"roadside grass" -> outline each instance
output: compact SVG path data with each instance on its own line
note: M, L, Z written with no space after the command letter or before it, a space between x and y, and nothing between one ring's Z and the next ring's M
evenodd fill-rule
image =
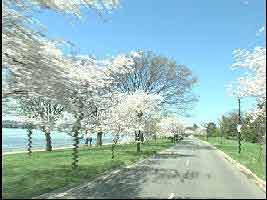
M79 154L79 165L78 169L74 170L71 169L72 155L72 149L56 150L52 152L33 152L30 158L26 153L7 155L2 156L3 160L3 174L2 178L3 182L3 189L2 198L6 199L8 198L25 199L30 198L64 187L72 187L91 180L107 170L115 169L120 166L131 164L137 161L173 145L168 139L158 139L156 142L154 141L147 142L141 145L141 153L136 153L136 144L125 144L117 145L115 151L115 158L111 160L111 145L106 145L99 147L81 147Z
M248 168L260 178L264 180L266 180L266 159L263 159L263 157L260 153L260 145L258 144L241 141L241 152L239 155L238 150L238 145L237 140L232 140L219 137L209 137L207 141L206 137L201 136L197 136L197 138L208 142L224 152L237 161Z

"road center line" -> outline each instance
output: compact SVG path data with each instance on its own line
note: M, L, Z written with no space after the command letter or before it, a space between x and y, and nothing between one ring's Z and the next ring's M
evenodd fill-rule
M172 199L174 197L174 193L171 193L169 197L168 198L168 199Z

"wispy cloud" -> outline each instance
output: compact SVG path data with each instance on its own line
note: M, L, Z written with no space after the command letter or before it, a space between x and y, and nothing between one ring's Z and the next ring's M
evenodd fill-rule
M250 3L248 1L244 1L242 2L244 5L248 5Z
M257 31L260 33L265 31L265 27L264 26L262 27Z
M265 32L265 27L263 25L261 28L257 30L256 35L257 36L259 36Z

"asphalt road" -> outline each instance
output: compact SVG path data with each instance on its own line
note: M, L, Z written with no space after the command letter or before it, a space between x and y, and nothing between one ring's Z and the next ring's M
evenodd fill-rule
M172 198L172 199L187 198L266 198L266 193L259 189L257 185L250 179L218 154L216 150L210 146L194 138L187 138L175 146L140 163L133 167L124 169L117 173L111 175L100 180L83 185L60 194L56 198L79 198L83 199L92 198L121 198L125 199L134 198Z

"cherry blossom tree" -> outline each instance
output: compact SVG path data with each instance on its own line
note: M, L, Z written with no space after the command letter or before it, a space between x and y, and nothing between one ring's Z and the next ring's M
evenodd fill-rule
M71 87L68 85L64 86L63 91L65 92L63 96L54 95L55 100L61 102L61 105L63 105L66 112L70 113L75 120L72 124L69 128L68 132L71 132L74 139L74 160L72 165L75 169L78 165L78 154L79 136L84 127L88 126L95 130L101 126L101 120L95 115L96 109L107 109L107 102L111 102L108 99L110 94L112 95L111 87L114 81L108 75L104 69L104 67L120 67L121 62L118 62L121 58L109 61L111 62L106 62L102 69L98 68L100 67L97 61L87 58L79 58L75 57L77 58L72 58L73 64L69 69L69 73L67 75L71 81ZM126 68L131 66L132 62L122 62L124 66L121 67ZM114 64L114 60L117 62Z
M171 116L172 117L163 117L159 124L160 128L160 132L159 133L161 137L168 137L172 138L173 143L174 142L174 138L176 134L181 135L184 131L185 128L183 123L180 121L175 117Z
M152 52L139 51L133 53L128 56L133 58L133 69L127 73L121 74L117 74L116 71L111 72L111 76L118 82L115 86L118 91L123 92L134 92L138 90L142 90L150 94L160 94L162 97L162 105L169 109L169 111L175 112L180 115L185 115L187 110L188 112L197 100L197 97L193 94L192 89L195 84L197 80L190 69L184 65L178 65L175 61L163 56L157 55ZM138 56L134 55L137 54Z
M71 101L66 102L66 106L69 112L72 113L76 120L72 127L71 133L73 133L74 143L74 151L73 153L74 157L74 161L72 165L75 169L78 165L78 151L79 139L78 139L82 126L84 119L87 119L91 117L93 110L92 102L94 102L98 99L98 95L97 91L105 88L107 83L105 80L106 77L104 75L101 71L97 70L94 65L87 65L89 64L84 62L82 63L77 63L76 68L73 74L74 75L73 80L78 80L77 87L78 88L72 87Z
M133 63L133 58L140 56L137 52L130 52L129 55L120 54L110 59L100 60L95 60L95 65L96 65L103 70L101 71L105 74L103 76L107 77L105 80L107 84L103 89L103 87L99 90L94 91L99 95L95 95L97 99L91 102L92 115L87 119L90 125L90 130L97 133L97 145L102 145L103 125L103 120L105 120L107 111L112 107L117 100L114 100L118 97L118 92L113 85L117 84L117 80L111 77L111 73L123 74L127 73L133 69L132 67ZM83 58L88 59L88 56L82 56Z
M266 98L266 48L262 47L256 47L253 51L245 50L238 49L233 52L235 60L234 64L232 66L233 69L240 68L247 70L247 74L245 76L238 78L236 82L232 85L232 91L236 96L243 97L250 97L248 96L259 98L259 99Z
M120 127L127 127L128 131L133 133L134 131L138 131L137 140L137 152L141 151L140 150L141 135L141 131L143 132L145 129L146 125L150 119L159 112L161 108L160 103L161 105L162 98L160 95L154 94L149 94L141 90L135 91L137 92L122 95L122 99L118 104L114 112L117 117L117 118L121 118L121 122Z
M71 132L74 139L74 157L73 168L77 168L77 163L76 159L78 152L77 150L79 141L78 138L83 125L88 124L88 120L92 118L96 108L100 107L99 103L103 104L103 100L108 98L104 97L111 92L111 86L114 82L109 76L109 71L110 69L119 71L119 69L130 68L132 61L120 55L119 57L105 62L100 66L100 63L94 59L89 58L65 57L59 55L60 60L62 60L62 63L58 63L59 67L58 68L62 67L59 73L59 77L55 76L55 80L51 80L51 83L49 83L50 89L46 90L43 87L36 84L39 90L39 96L43 96L49 99L53 102L62 105L65 111L73 115L76 120L72 125L68 132ZM24 81L11 73L10 75L12 80L10 84L16 84ZM34 96L38 94L33 92ZM120 72L124 73L124 69ZM64 76L60 75L64 74Z
M116 145L121 138L128 135L132 132L131 128L132 122L131 118L129 118L129 114L127 109L126 111L124 108L124 104L122 102L125 97L125 95L121 94L116 94L112 99L113 106L108 109L106 113L106 117L103 122L103 130L110 133L112 137L112 149L111 147L112 155L112 160L115 156L114 153Z
M105 117L102 123L103 130L111 134L113 138L112 139L113 142L111 152L112 150L112 160L114 157L114 151L117 144L120 139L128 138L133 138L133 133L138 130L140 137L140 132L145 130L147 124L160 110L160 103L162 99L160 95L154 95L148 94L143 91L137 91L131 94L127 93L118 93L114 92L110 102L109 107L106 111ZM138 138L137 145L137 151L140 151L140 141Z
M3 48L2 57L2 65L4 68L8 68L16 80L12 86L3 90L2 91L2 97L25 94L44 95L44 93L48 94L52 91L58 89L61 84L66 84L67 82L65 75L65 66L70 64L64 57L58 45L62 44L66 44L66 42L54 41L47 39L44 34L44 26L33 17L33 13L37 11L50 10L66 15L81 17L81 8L84 7L103 12L119 7L119 0L104 0L96 1L92 0L86 1L80 0L74 1L70 0L64 1L52 0L54 1L28 0L24 1L8 0L4 0L2 3L2 44Z
M161 112L158 113L154 115L149 119L146 121L144 131L144 136L146 140L148 140L154 138L155 142L156 141L158 134L160 130L160 128L159 123L162 117L162 112L161 114L162 110L161 108Z
M239 98L250 97L255 97L259 105L255 108L247 112L247 116L250 120L247 121L247 124L244 124L245 127L253 124L257 125L260 130L262 125L265 130L263 132L264 136L260 138L261 144L266 144L266 47L256 47L252 50L244 50L238 49L233 52L235 60L232 66L233 69L240 68L244 69L248 72L245 75L237 79L237 81L230 86L230 90L233 94Z
M241 77L237 79L237 81L231 84L229 88L232 94L233 94L239 98L246 97L254 97L258 100L258 104L262 104L261 108L253 110L254 116L257 112L260 115L265 114L266 110L266 47L256 47L253 51L245 50L238 49L234 51L234 55L235 61L232 67L233 69L240 68L247 70L246 75Z
M45 133L46 143L46 151L52 151L51 132L54 128L55 123L58 118L63 110L62 106L58 104L52 104L54 103L50 100L39 97L30 97L26 98L20 97L18 103L20 105L19 109L21 114L25 116L31 116L37 120L42 121L43 125L41 126L41 130Z
M67 133L73 137L73 149L72 156L73 154L72 161L72 168L75 169L78 167L78 154L79 142L80 138L79 136L81 128L81 125L82 115L75 115L71 113L64 111L59 119L57 120L56 125L58 129L58 130L63 131Z
M235 95L239 97L254 97L258 100L258 104L262 104L261 108L256 109L253 111L255 119L255 114L257 113L260 115L266 112L266 47L255 47L253 51L245 50L238 49L234 51L234 55L235 61L232 67L233 69L240 68L247 70L246 75L241 77L234 83L230 86L231 92Z
M27 151L28 151L28 155L31 156L32 152L32 139L33 129L40 128L43 124L43 122L35 118L34 117L33 115L29 115L27 116L23 116L18 118L16 121L22 124L23 124L27 131L28 142L28 146Z

